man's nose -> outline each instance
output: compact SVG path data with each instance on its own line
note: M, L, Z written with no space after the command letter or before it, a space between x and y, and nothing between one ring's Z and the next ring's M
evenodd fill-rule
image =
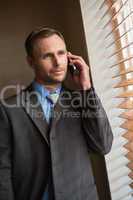
M60 64L60 60L58 56L54 56L53 60L55 68L56 66L57 68Z

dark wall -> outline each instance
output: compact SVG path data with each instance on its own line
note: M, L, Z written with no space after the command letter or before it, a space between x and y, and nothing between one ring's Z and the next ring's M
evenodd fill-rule
M81 18L78 1L73 0L71 1L66 1L56 0L52 1L46 0L40 0L36 1L30 0L28 1L25 0L21 1L2 1L0 8L0 23L1 27L0 36L0 53L1 57L0 62L0 88L5 85L13 83L17 83L26 84L31 80L33 76L32 72L26 63L24 45L24 41L28 33L33 29L38 26L44 25L59 29L64 35L66 39L68 45L68 49L75 53L80 54L82 49L82 54L85 55L83 29L82 25Z

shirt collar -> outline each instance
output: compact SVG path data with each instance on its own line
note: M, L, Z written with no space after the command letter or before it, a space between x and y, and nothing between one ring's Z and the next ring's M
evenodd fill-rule
M35 81L34 80L32 84L34 89L34 90L38 92L41 96L45 98L47 96L51 93L51 91L45 88L44 85L41 84ZM61 88L61 85L56 88L57 89L52 90L52 93L55 93L60 94L62 86Z

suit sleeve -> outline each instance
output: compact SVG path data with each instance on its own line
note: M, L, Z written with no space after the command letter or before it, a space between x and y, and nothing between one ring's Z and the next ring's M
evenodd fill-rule
M96 93L94 88L93 87L88 90L80 92L82 93L82 99L84 103L84 104L81 111L82 113L82 125L84 130L87 143L89 147L92 152L97 152L103 155L108 153L111 149L113 138L113 136L111 128L105 111L99 98Z
M11 151L11 127L10 127L8 119L5 111L2 105L0 105L0 200L14 200L13 188L12 179L12 167L11 156L12 158Z

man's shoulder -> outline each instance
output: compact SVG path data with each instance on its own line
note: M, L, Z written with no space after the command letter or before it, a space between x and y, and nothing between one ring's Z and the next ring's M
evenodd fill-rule
M25 94L31 91L31 83L30 85L19 90L19 92L4 98L1 98L0 101L1 106L7 107L8 108L12 108L16 106L16 107L20 107L21 103L25 100L25 96L27 96Z
M6 109L15 108L20 107L20 104L21 94L17 94L10 96L6 98L0 100L0 105Z

